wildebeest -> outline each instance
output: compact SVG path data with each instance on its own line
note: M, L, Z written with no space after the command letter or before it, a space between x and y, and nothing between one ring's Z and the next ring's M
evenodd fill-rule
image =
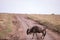
M33 35L32 39L34 36L35 33L37 37L37 33L42 33L41 39L42 38L43 40L46 34L46 28L42 29L41 28L37 26L33 26L32 28L26 30L28 31L26 33L28 34L26 35L33 34ZM38 40L38 37L37 38Z

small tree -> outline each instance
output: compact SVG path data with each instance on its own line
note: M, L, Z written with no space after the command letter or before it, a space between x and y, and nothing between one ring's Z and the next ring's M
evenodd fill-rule
M53 12L51 15L55 15Z

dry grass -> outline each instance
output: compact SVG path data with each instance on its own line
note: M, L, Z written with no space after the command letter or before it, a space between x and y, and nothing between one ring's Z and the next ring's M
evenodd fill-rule
M34 20L38 21L43 24L47 25L49 29L52 29L54 31L60 32L60 15L41 15L35 14L32 14L28 15L28 17Z
M20 24L18 23L20 23L16 17L17 16L19 15L11 14L0 14L0 40L3 39L13 39L11 38L16 39L14 37L18 38L15 36L20 35L18 33L18 29L20 26Z
M17 31L18 29L17 28L18 28L18 26L20 26L19 22L18 21L16 17L17 15L14 14L0 14L0 39L9 39L9 38L13 38L13 36L18 35L16 34L18 31ZM19 25L18 24L19 24ZM19 34L18 34L19 35Z
M0 38L5 38L7 35L7 38L9 34L10 34L14 35L12 34L16 33L16 29L17 27L16 26L20 27L18 26L20 26L19 22L16 17L18 15L12 14L0 14ZM44 23L42 24L48 25L48 28L53 30L56 31L60 32L60 15L38 15L32 14L34 15L28 15L28 17L34 20L36 20L40 22L40 23Z
M12 31L11 28L12 25L11 20L12 15L8 14L0 14L0 38L4 38Z

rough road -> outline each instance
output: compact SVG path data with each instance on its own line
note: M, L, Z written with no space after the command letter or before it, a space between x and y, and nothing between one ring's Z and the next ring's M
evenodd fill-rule
M21 26L18 30L20 34L20 40L36 40L36 36L35 35L34 39L30 39L32 38L32 33L31 35L27 35L26 32L27 29L33 27L31 26L37 25L41 27L42 27L42 26L38 24L34 21L26 18L28 17L24 15L22 15L18 16L20 15L16 16L18 20L21 24L20 26ZM45 40L60 40L60 36L51 31L47 29L47 33L44 39ZM41 35L39 33L38 36L40 38ZM43 39L38 39L38 40L42 40Z

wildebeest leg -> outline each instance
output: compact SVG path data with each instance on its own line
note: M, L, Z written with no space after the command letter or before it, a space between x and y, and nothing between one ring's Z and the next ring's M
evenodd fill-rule
M42 34L42 38L43 40L46 34L46 31L43 31Z
M38 40L37 32L36 35L36 36Z
M34 32L33 35L32 40L34 37Z

